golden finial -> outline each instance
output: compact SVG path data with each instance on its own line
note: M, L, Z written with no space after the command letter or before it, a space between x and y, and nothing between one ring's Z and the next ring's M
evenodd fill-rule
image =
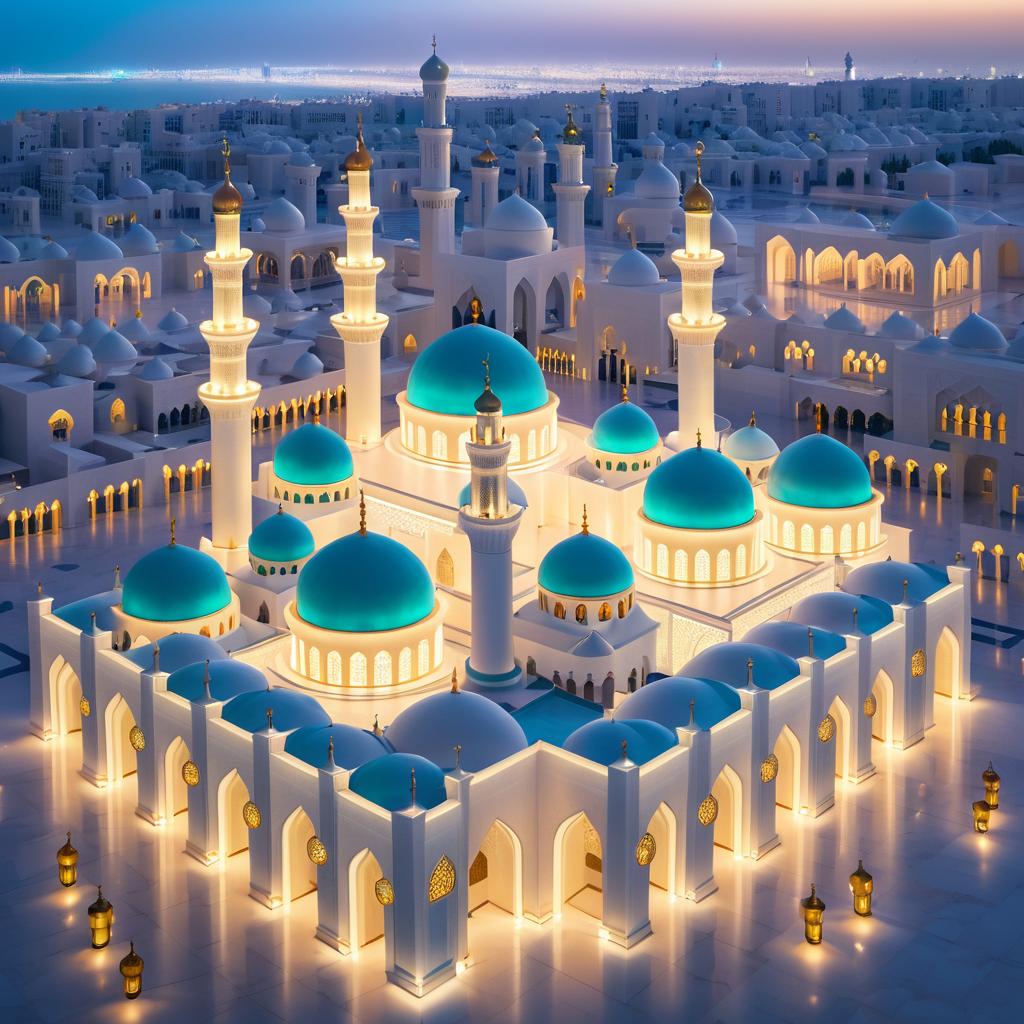
M241 195L231 181L230 174L230 147L226 135L223 139L221 152L224 160L224 181L214 194L212 204L214 213L224 215L240 215L242 204L242 199Z
M702 448L702 434L700 428L698 428L696 434L696 448Z
M273 719L273 708L268 706L265 713L267 722L267 728L270 732L274 730Z
M279 503L278 512L279 515L283 515L283 503Z
M224 136L222 142L222 150L221 150L224 162L224 177L225 181L230 181L230 162L229 160L231 151L229 142L226 136Z
M346 171L368 171L372 169L373 163L372 156L365 145L362 128L363 124L361 110L357 114L357 133L355 150L346 157L344 165Z
M628 386L624 381L621 388L621 398L622 402L629 402Z
M360 514L360 520L359 531L361 536L366 536L367 532L366 521L366 509L364 493L362 489L360 489L360 502L359 506Z
M705 148L703 141L698 141L695 147L696 167L696 179L699 183L701 180L701 168L702 158Z
M490 391L490 374L489 361L490 357L488 352L486 357L481 361L484 368L484 387L486 391Z
M313 421L314 425L320 425L320 414L319 409L314 411L313 417Z
M589 528L586 503L583 506L582 516L581 531L584 536L589 535Z
M176 518L172 517L170 523L170 545L173 546L176 544Z
M714 203L713 196L702 181L701 163L705 148L702 141L698 141L695 147L696 165L696 175L695 180L683 197L683 208L685 213L712 213L714 209Z
M756 416L754 411L752 409L751 415L749 421L749 427L756 427Z
M451 678L451 693L459 693L459 687L457 675L457 669L453 667Z
M603 102L607 97L607 93L606 84L602 81L600 88L600 98Z
M379 736L383 735L383 731L380 725L379 720L379 715L375 714L373 727L372 731L375 736Z

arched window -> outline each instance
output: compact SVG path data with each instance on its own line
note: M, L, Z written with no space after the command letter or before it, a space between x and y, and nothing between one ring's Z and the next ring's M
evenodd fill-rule
M806 552L813 552L814 548L814 531L812 526L807 523L801 524L800 535L800 550Z
M681 581L687 580L688 566L688 560L687 553L684 549L679 549L675 552L674 561L674 579Z
M514 464L521 461L521 442L518 434L513 434L509 439L510 444L509 459L509 464Z
M349 684L352 686L367 686L367 660L364 654L357 652L351 656L350 661Z
M553 616L559 619L565 619L565 614L566 614L564 605L560 602L556 602L554 606Z
M312 679L321 680L321 661L319 649L316 647L310 647L308 658L308 674Z
M661 577L668 577L668 547L664 544L658 544L656 551L656 574Z
M849 553L852 548L852 525L848 523L841 526L840 537L840 553Z
M532 429L528 432L527 441L527 460L531 461L535 460L537 456L536 443L536 430Z
M830 554L834 553L834 532L831 525L827 525L822 528L820 536L820 552L823 554Z
M377 653L374 658L374 673L373 686L390 686L392 683L392 661L391 654L387 651L382 650Z
M447 437L441 430L435 430L432 434L431 454L434 459L447 459Z
M429 641L424 639L419 642L417 656L417 672L420 676L424 675L428 672L430 667L429 660Z
M601 604L599 611L599 621L609 621L612 617L612 613L611 606L606 602Z
M415 449L418 454L425 455L427 450L426 445L426 433L425 429L422 425L417 427L417 437Z
M697 552L695 558L695 570L694 574L696 582L708 582L711 578L711 560L708 552L702 549Z
M439 584L443 586L454 587L454 564L453 559L447 548L443 548L437 559L436 575Z
M746 558L746 547L742 544L737 547L735 562L735 574L737 579L745 577L747 573Z
M723 548L718 553L716 559L716 581L726 581L730 579L731 555L729 549Z
M627 613L627 603L624 599L620 599L618 603L617 612L619 618L624 618Z
M581 603L577 605L575 612L576 621L581 624L587 624L587 610L586 605Z
M856 539L856 551L862 551L867 547L866 538L866 528L865 523L862 521L857 524Z
M332 685L340 686L342 683L342 667L340 654L336 651L329 651L327 658L327 682Z
M399 660L398 680L400 684L407 681L412 677L412 651L410 647L405 647L400 651Z
M795 527L792 521L786 521L783 523L782 536L782 546L788 549L795 550L796 546L796 534Z

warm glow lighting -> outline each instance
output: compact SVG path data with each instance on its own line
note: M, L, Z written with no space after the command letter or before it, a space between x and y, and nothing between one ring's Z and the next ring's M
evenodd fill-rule
M598 934L599 938L603 941L608 941L610 937L610 934L607 928L599 928Z
M145 961L134 951L134 943L130 942L130 952L120 961L119 969L123 979L123 991L126 999L137 999L142 990L142 975Z
M988 804L991 811L999 807L999 794L1001 786L1001 778L994 769L991 760L982 775L985 788L985 800Z
M813 945L820 944L822 940L822 923L825 906L824 902L817 896L815 884L811 883L810 895L800 901L801 911L804 923L805 938L808 943Z
M862 860L858 860L858 868L849 877L850 890L853 896L853 909L858 916L865 917L871 916L871 906L873 890L873 877L864 869Z
M101 949L107 946L110 940L113 920L113 908L109 901L102 895L102 888L98 885L97 898L88 908L89 923L92 937L92 948Z
M73 886L77 879L77 864L79 857L78 851L71 845L71 833L67 832L66 843L57 851L58 875L61 886L68 887Z
M987 833L989 829L989 825L991 812L991 805L985 800L977 800L972 805L974 827L975 831L981 833Z

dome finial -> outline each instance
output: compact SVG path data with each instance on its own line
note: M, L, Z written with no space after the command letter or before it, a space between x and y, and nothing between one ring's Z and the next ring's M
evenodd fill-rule
M283 503L279 502L278 513L279 515L283 515Z
M753 658L748 658L746 665L747 669L747 686L753 688L754 684L753 674L754 672L754 663Z
M268 731L274 731L273 716L273 708L268 706L265 713L267 722L267 727Z
M808 657L814 657L814 633L812 627L808 627Z
M224 164L224 179L225 183L230 183L230 155L231 151L229 142L225 134L222 141L222 153Z
M332 769L336 766L334 756L334 746L333 735L330 735L328 744L327 767Z
M621 398L622 402L628 403L629 401L628 385L623 381L621 389Z
M176 544L176 518L172 516L170 523L170 545L173 546Z
M383 731L381 728L379 721L379 715L375 714L374 718L374 722L372 731L374 735L379 737L383 735Z
M623 739L620 744L621 748L622 760L628 760L628 740Z
M436 53L437 45L436 32L432 34L432 48L435 55Z
M410 768L410 794L411 800L410 807L415 808L417 804L416 793L416 785L415 768Z
M210 659L206 658L205 661L203 682L204 690L204 698L208 701L212 701L210 670Z
M691 697L689 704L689 720L688 725L692 727L695 723L695 698Z
M457 673L457 668L453 667L451 678L451 693L459 693L459 687Z
M696 168L696 180L699 184L702 180L701 175L701 168L702 158L705 148L703 141L698 141L695 146Z
M462 745L457 743L454 748L456 759L455 765L456 771L461 771L461 757ZM990 767L991 769L991 762Z
M490 354L488 353L482 361L482 364L484 368L484 387L485 391L491 391L490 380Z
M749 427L756 427L756 413L752 410L749 422Z
M224 181L214 194L212 202L213 213L223 215L240 215L242 204L242 197L232 182L230 174L230 145L225 134L223 138L221 151L224 163Z
M361 536L367 536L366 515L366 509L364 493L362 489L360 489L360 501L359 505L360 515L360 519L359 532Z
M702 433L699 427L696 433L696 448L702 448Z
M600 97L601 101L605 101L607 97L607 93L606 84L602 81L600 88Z
M586 503L583 506L582 516L581 531L584 536L589 535L589 528Z

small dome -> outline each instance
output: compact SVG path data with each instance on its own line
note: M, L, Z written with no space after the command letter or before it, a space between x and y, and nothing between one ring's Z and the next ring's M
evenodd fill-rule
M547 223L540 211L517 193L514 193L496 205L489 215L485 224L485 229L495 231L537 231L547 229Z
M90 230L84 232L79 242L74 247L74 257L81 262L98 261L123 258L124 254L117 244L107 237L96 232Z
M619 547L604 538L585 531L566 538L553 546L542 559L538 572L538 585L544 590L575 598L602 598L629 590L634 584L634 574L631 564Z
M39 258L55 260L68 258L68 253L66 249L58 243L51 241L44 246L40 251Z
M800 149L812 160L818 160L826 158L828 154L823 147L812 141L808 141L800 145Z
M529 507L527 495L518 482L510 476L507 481L507 494L509 502L525 508ZM466 483L459 493L456 506L460 508L471 503L471 483Z
M924 602L927 598L943 589L949 582L945 572L933 567L912 563L887 560L864 565L851 571L841 586L844 592L851 594L873 597L892 605L907 603L916 604Z
M132 257L155 254L159 252L155 236L142 223L136 222L130 226L121 238L120 247L125 256Z
M412 800L412 778L415 771L415 800L418 807L428 810L444 802L446 798L444 775L439 767L423 757L408 753L392 753L381 756L362 765L350 777L349 788L361 797L389 811L399 811L410 807Z
M616 721L650 720L672 730L687 726L690 720L690 701L694 700L694 722L701 729L708 730L740 709L741 704L739 695L734 688L716 680L691 678L683 676L670 676L650 682L627 697L616 710Z
M443 691L419 700L399 713L386 731L386 737L396 750L421 756L436 764L444 771L454 770L456 763L455 745L461 745L461 767L467 771L480 771L526 748L527 739L520 724L504 709L486 696L466 691Z
M257 560L274 563L297 562L311 555L315 548L314 538L308 526L301 520L286 513L279 507L278 512L268 517L258 524L250 535L248 545L250 556Z
M173 307L157 324L158 329L168 333L172 333L176 331L185 329L188 325L188 319Z
M250 222L250 230L254 232L264 232L266 229L266 225L263 219L259 217L253 217Z
M222 660L211 661L208 667L211 696L215 701L226 701L242 693L268 690L267 680L261 671L254 666L234 659L226 658ZM192 702L203 701L205 694L204 678L208 669L205 661L199 661L178 669L169 676L167 683L168 690ZM162 655L160 668L164 670L164 659Z
M362 123L360 118L355 147L345 158L344 165L346 172L359 171L370 171L373 166L373 158L364 141L362 130Z
M138 315L129 319L122 324L119 329L119 333L134 344L144 343L151 340L152 334L146 326L141 317Z
M199 242L193 237L180 231L171 245L171 249L176 252L188 252L201 248Z
M37 340L45 344L49 344L61 338L61 329L54 322L50 321L43 324L36 334Z
M736 527L750 522L755 513L752 488L744 473L728 458L715 450L703 447L696 447L679 452L660 464L647 479L643 495L643 512L648 519L666 526L681 529L712 530Z
M1006 349L1008 345L1007 341L1001 330L992 322L976 313L972 312L949 334L949 344L955 348L980 352L1000 352Z
M922 199L900 213L893 221L888 232L890 236L929 240L936 240L955 237L961 232L954 217L946 210L928 199Z
M110 330L93 346L93 354L97 363L104 363L113 365L122 364L132 364L138 359L138 354L134 346L121 334L115 330Z
M998 214L991 210L984 213L973 222L980 226L1006 226L1011 223Z
M324 366L321 360L311 351L308 350L297 358L290 371L290 375L298 380L304 380L319 376L324 372Z
M283 481L302 486L317 486L336 483L350 478L354 471L353 457L345 440L332 429L317 423L307 423L285 435L275 448L273 460L273 469L276 476Z
M877 332L878 336L899 340L917 341L923 337L924 332L922 327L899 311L895 311L885 320Z
M88 345L90 349L103 337L111 330L110 325L106 322L98 317L93 316L84 326L78 337L79 343Z
M659 444L660 438L656 425L650 415L639 406L627 401L623 401L601 413L594 422L590 442L594 449L606 453L632 455L648 452Z
M86 345L76 344L71 346L57 364L56 368L59 373L74 377L88 377L96 371L96 363L90 350Z
M828 435L815 433L806 436L787 446L773 464L769 472L767 490L770 497L781 502L808 508L847 508L863 504L872 499L872 489L869 474L859 456L845 445Z
M243 311L246 316L257 319L272 312L272 304L264 297L254 292L247 292L243 298Z
M716 209L713 210L710 229L711 233L711 242L712 248L720 250L724 247L736 245L738 241L737 232L732 222Z
M7 353L19 339L25 335L24 330L16 324L8 323L0 323L0 349Z
M820 218L808 207L804 207L798 216L794 219L793 223L813 224L817 224L821 223Z
M893 621L892 609L885 603L874 598L856 596L839 591L814 594L798 602L791 610L789 616L790 621L821 628L838 634L867 635L875 633ZM854 610L858 613L854 619Z
M626 744L625 756L635 764L642 765L655 758L678 743L674 733L664 726L655 722L641 719L622 721L611 719L597 719L582 726L569 735L562 746L565 750L599 764L609 766L619 761L623 756L623 744Z
M807 633L813 634L813 656L817 658L828 659L846 648L846 641L842 636L832 632L791 621L769 621L761 624L748 632L743 638L746 643L755 644L774 649L794 659L811 655L811 641Z
M153 195L153 189L138 177L128 177L121 184L119 188L119 197L126 199L136 199L145 198Z
M440 58L437 55L435 50L420 67L419 74L421 81L425 82L438 83L444 82L448 79L450 72L449 66Z
M757 426L752 416L750 423L730 434L723 443L723 449L726 455L736 461L752 463L775 458L779 453L778 445L768 433Z
M666 199L677 200L680 192L680 184L674 173L660 161L651 159L645 162L645 166L636 180L633 191L636 197L651 199Z
M326 726L302 726L286 738L285 751L315 768L326 768L328 764L328 746L333 740L333 757L335 765L351 771L370 761L392 752L391 745L383 738L347 724L334 723Z
M544 144L538 130L522 147L523 152L537 154L543 154L545 150Z
M631 248L618 258L608 275L607 280L609 284L621 287L640 287L661 284L661 275L656 265L644 252L636 248Z
M196 619L214 614L230 604L232 596L223 568L211 556L187 546L172 543L148 553L138 560L125 577L122 593L122 608L125 614L148 621L169 622Z
M289 166L304 167L309 167L314 166L314 160L308 151L298 151L293 153L288 162Z
M272 201L263 212L262 218L264 222L266 231L282 233L300 233L306 229L305 219L301 211L281 195Z
M824 326L832 330L850 333L858 333L862 334L866 332L865 326L858 316L843 303L824 320Z
M611 657L616 651L603 635L592 629L588 634L577 642L571 649L571 654L577 658L604 658Z
M923 176L929 179L937 176L952 182L955 177L954 173L950 168L936 160L932 159L914 165L907 170L905 177L912 181L917 178Z
M301 618L315 626L332 631L364 633L399 629L420 621L432 613L436 602L433 581L421 561L401 543L381 534L356 532L332 542L315 554L299 573L295 608Z
M208 637L196 634L174 633L164 637L159 641L160 657L160 671L172 674L183 667L195 664L202 664L208 659L212 663L225 660L228 656L216 641ZM127 659L147 671L152 669L154 664L154 643L132 648L124 654Z
M762 689L774 689L800 674L800 667L793 658L772 648L748 642L726 642L713 645L692 659L681 669L680 674L692 677L718 680L738 689L746 687L748 678L748 661L753 661L753 681L755 686Z
M273 727L278 733L306 727L318 727L330 725L330 717L317 701L310 696L285 688L275 688L259 691L242 693L228 701L223 707L222 719L251 733L263 731L268 727L267 711L271 710L273 714Z
M163 359L157 356L144 363L140 369L137 375L139 379L151 382L172 379L174 376L174 372L170 365L166 363Z
M264 146L263 153L267 155L286 155L290 157L293 151L289 145L282 139L275 139L270 141Z
M499 158L492 150L489 143L486 143L483 151L472 157L472 165L479 167L489 167L499 165Z
M867 216L860 212L854 210L847 213L840 221L841 226L875 231L875 226Z
M98 203L98 198L94 192L86 186L81 184L75 184L71 190L71 201L86 204L91 204Z
M6 238L0 235L0 263L15 263L20 261L21 257L21 251L11 242Z
M48 359L48 353L45 347L31 335L24 334L13 344L8 353L9 362L29 368L37 369L43 367Z
M77 338L81 335L83 328L74 318L68 318L64 323L62 331L63 336L67 338Z
M480 323L456 328L439 337L419 354L410 371L406 396L411 405L436 413L465 416L475 416L475 402L480 392L482 359L489 358L492 390L499 396L506 416L529 412L547 405L548 393L542 371L528 350L508 335Z

